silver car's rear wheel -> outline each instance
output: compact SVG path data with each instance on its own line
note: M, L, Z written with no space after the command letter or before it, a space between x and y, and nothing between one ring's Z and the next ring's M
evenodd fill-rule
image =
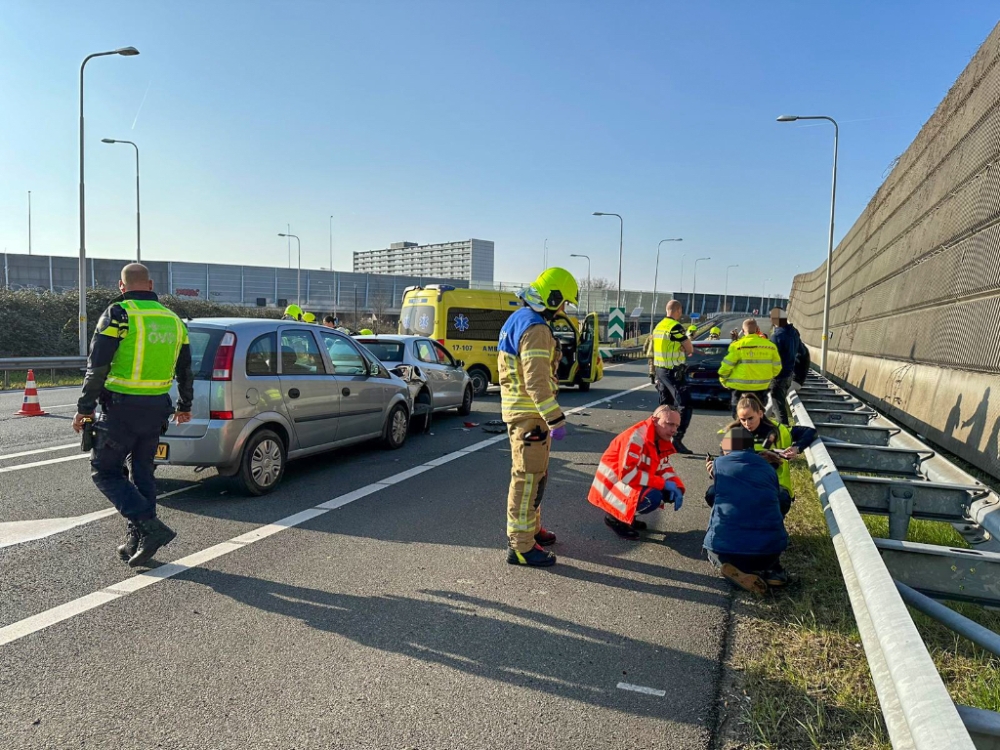
M275 440L268 439L258 445L251 456L250 471L255 483L266 488L271 486L279 479L282 460L280 448Z
M278 435L270 430L263 429L251 436L244 448L239 472L237 478L244 491L252 495L262 495L271 492L281 480L287 460L284 443Z

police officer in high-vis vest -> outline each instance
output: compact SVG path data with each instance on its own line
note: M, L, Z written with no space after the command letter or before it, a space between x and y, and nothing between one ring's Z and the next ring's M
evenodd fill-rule
M740 399L744 394L752 394L764 405L768 389L772 381L781 372L782 362L776 346L766 338L761 337L758 324L755 319L749 318L744 321L742 330L744 335L730 344L728 351L719 368L719 379L722 386L731 390L731 401L733 418L737 417L737 406Z
M123 267L119 287L123 295L111 303L100 317L91 344L88 367L73 426L78 433L93 416L98 402L102 408L100 419L96 424L91 462L93 482L128 521L125 542L117 548L119 556L133 568L147 563L159 548L173 540L177 534L157 518L154 457L162 430L171 416L179 424L190 421L193 390L190 347L186 327L179 317L159 303L146 267L135 262ZM176 376L179 396L175 412L168 393ZM123 462L131 455L131 480L122 473Z
M683 307L678 300L670 300L665 307L666 317L659 322L652 332L655 375L655 383L659 396L659 405L671 405L681 413L681 423L673 440L674 449L680 454L692 454L691 450L684 445L683 439L692 417L692 409L686 383L686 358L693 355L693 345L679 320L683 314Z
M520 293L524 306L509 317L500 331L498 353L502 417L507 426L512 456L511 478L507 507L508 564L548 567L556 562L556 557L544 549L556 541L556 536L541 526L540 507L546 483L551 440L562 440L566 436L565 417L556 400L558 391L557 368L561 354L549 324L567 303L577 304L578 286L574 276L564 269L554 267L545 270L532 285Z

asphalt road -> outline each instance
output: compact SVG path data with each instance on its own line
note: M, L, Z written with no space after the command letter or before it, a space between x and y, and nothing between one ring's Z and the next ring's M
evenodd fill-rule
M701 499L707 484L701 457L674 459L688 489L685 507L652 515L651 529L638 544L618 539L585 497L601 453L613 435L648 415L656 403L642 360L611 368L589 394L564 390L559 400L567 409L614 397L570 416L570 435L555 449L543 510L545 526L558 534L559 565L547 570L522 569L504 563L504 512L509 466L507 439L462 424L499 418L496 394L477 402L472 417L437 417L429 435L413 435L399 452L366 446L292 463L279 490L263 498L244 498L214 473L165 466L157 472L162 499L161 515L180 535L158 558L168 564L139 576L114 556L124 522L109 514L39 538L0 547L0 748L527 748L707 748L714 724L717 684L731 594L700 553L709 511ZM42 521L105 512L109 506L90 481L87 460L38 463L79 454L71 448L9 459L10 454L76 442L67 418L0 419L0 544ZM723 411L697 411L686 443L696 451L717 450ZM43 393L42 403L73 403L75 391Z

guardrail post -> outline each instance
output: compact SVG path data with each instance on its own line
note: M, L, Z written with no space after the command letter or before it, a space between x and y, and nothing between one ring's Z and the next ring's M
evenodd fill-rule
M896 540L906 540L909 526L914 507L914 501L912 493L900 488L891 488L889 502L889 530L890 538Z

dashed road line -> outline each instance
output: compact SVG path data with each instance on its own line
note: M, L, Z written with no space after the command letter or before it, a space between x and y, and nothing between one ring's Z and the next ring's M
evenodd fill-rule
M0 474L28 469L37 467L65 462L90 458L90 453L80 453L80 454L34 462L8 467L0 468Z
M305 510L250 531L228 540L58 606L0 628L0 646L13 642L158 582L168 579L268 537L299 525L369 495L382 490L407 477L437 468L452 459L468 455L508 439L507 434L483 440L454 452L395 474ZM628 394L651 387L646 383L565 411L566 414L573 414L595 406L617 400ZM655 689L632 686L624 689L640 688L639 693Z
M666 691L654 688L627 683L619 682L616 687L623 690L635 692L658 697L665 697Z
M10 454L0 455L0 461L48 452L52 452L76 447L78 448L80 444L78 441L73 443L26 451Z

